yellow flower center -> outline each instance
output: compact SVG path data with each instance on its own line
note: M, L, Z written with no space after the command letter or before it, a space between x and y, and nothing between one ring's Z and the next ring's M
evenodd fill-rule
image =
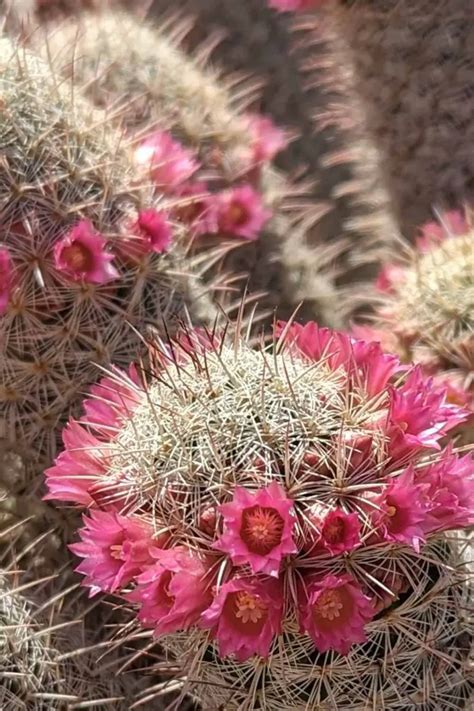
M314 606L314 614L326 620L331 621L340 617L343 606L343 601L338 589L323 591Z
M266 614L266 605L256 596L244 591L238 593L235 601L236 613L236 617L246 624L250 622L256 624Z
M323 531L324 537L329 543L337 543L341 542L344 536L345 529L343 520L338 519L325 526Z
M116 544L111 546L110 547L110 554L112 558L119 560L121 559L122 551L122 545L120 544Z

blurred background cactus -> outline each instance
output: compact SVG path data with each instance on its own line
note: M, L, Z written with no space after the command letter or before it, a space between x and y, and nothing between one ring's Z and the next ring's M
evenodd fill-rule
M1 398L0 437L12 443L36 471L54 455L57 425L74 407L79 393L97 376L95 363L128 362L137 356L140 341L130 327L143 327L147 319L160 325L165 318L170 329L176 317L186 318L186 311L204 311L212 319L214 313L198 280L179 245L182 228L168 224L160 198L146 181L137 182L127 141L69 87L59 84L47 65L5 39L0 44L1 65L0 86L3 108L0 120L0 144L2 152L0 171L1 206L0 287Z
M466 217L460 212L448 212L439 216L439 221L426 224L421 230L414 249L405 244L380 273L374 298L375 313L371 317L372 326L356 328L356 333L381 341L388 351L398 353L406 363L413 361L420 363L426 373L434 376L449 387L450 399L474 409L474 237L470 213ZM474 420L465 426L465 437L472 441Z

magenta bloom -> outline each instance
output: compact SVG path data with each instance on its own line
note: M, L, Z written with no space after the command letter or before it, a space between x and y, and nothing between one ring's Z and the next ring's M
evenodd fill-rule
M90 395L84 402L85 415L81 418L82 422L94 428L105 439L112 439L120 427L131 415L142 401L144 397L144 389L134 365L129 366L128 374L117 367L113 365L111 375L106 376L90 389Z
M453 210L442 214L439 222L433 222L427 223L420 228L420 235L416 241L416 246L421 253L426 253L449 237L465 235L469 230L469 226L466 219L466 215L461 211L457 210Z
M120 246L121 252L133 258L139 258L146 254L153 253L162 253L168 250L172 242L172 233L166 213L151 209L140 211L136 220L126 227L126 235L125 239L121 241Z
M57 242L54 248L54 255L55 267L68 277L76 281L84 281L89 283L104 284L118 277L119 273L111 263L114 256L106 251L106 240L101 234L95 231L92 224L87 220L82 220L70 230L67 235Z
M386 387L391 377L396 373L400 366L399 359L395 356L384 353L379 343L375 342L368 342L352 338L347 334L320 327L314 322L309 322L304 325L293 323L289 326L284 322L278 322L275 334L278 337L285 332L285 342L293 349L312 360L325 362L333 370L344 367L354 386L362 388L370 395L376 395Z
M57 457L54 465L45 471L46 481L49 492L44 498L48 500L55 500L68 501L87 506L93 505L95 501L92 491L105 475L107 470L106 452L103 443L89 432L85 427L71 419L63 431L62 437L65 448Z
M193 154L182 146L179 142L174 140L170 133L165 131L157 131L142 142L135 152L135 161L138 166L149 173L157 187L166 191L172 191L191 177L200 167Z
M332 370L347 365L351 352L351 338L346 334L323 327L312 321L305 324L292 323L288 326L286 322L280 321L276 323L275 336L279 337L285 332L285 342L295 353L304 355L311 360L319 361L323 359Z
M262 657L267 657L274 639L280 632L283 603L281 586L277 581L248 578L244 579L234 579L222 585L212 604L202 615L202 627L211 628L219 647L219 654L223 657L234 655L238 661L244 661L256 654Z
M212 195L209 191L207 184L203 182L196 182L183 184L176 193L179 198L179 201L172 211L175 219L188 226L195 236L206 234L215 234L218 230L218 196Z
M312 639L318 651L323 652L334 650L343 655L347 654L354 643L363 643L367 639L364 627L372 618L375 612L372 602L363 592L356 581L349 575L335 576L331 574L318 581L306 582L302 587L300 598L300 607L299 612L301 630L308 633Z
M130 582L153 563L152 550L157 547L157 542L153 540L151 527L136 519L98 510L92 510L89 517L83 516L85 526L79 531L81 542L68 546L72 552L84 559L75 570L85 576L84 585L91 587L90 597L101 591L114 592Z
M138 587L127 598L140 603L139 619L146 627L153 627L157 636L186 629L198 621L201 614L212 602L211 579L207 568L204 563L183 547L170 549L156 549L151 552L156 562L137 578Z
M452 451L452 445L443 453L438 461L422 469L415 471L415 481L423 486L430 516L426 524L427 532L467 527L474 525L474 461L472 453L462 457L457 457Z
M247 125L251 138L251 145L252 155L251 162L253 165L271 161L278 153L286 147L288 142L286 137L284 131L277 127L270 118L257 114L246 116L247 121Z
M447 391L446 387L435 385L434 380L424 378L421 367L417 366L410 372L405 382L400 388L391 390L391 404L387 429L390 436L388 451L393 459L399 459L423 448L429 448L440 449L439 440L450 430L468 418L469 412L456 405L447 403L446 398Z
M0 316L6 311L9 302L13 281L13 266L9 252L5 247L0 247Z
M296 553L297 551L292 535L294 525L293 504L279 484L272 482L269 486L252 493L241 487L236 487L232 502L219 506L219 512L224 516L224 533L212 547L228 554L235 565L249 564L254 573L264 573L278 578L281 561L285 555Z
M244 185L222 192L217 196L218 214L218 227L223 232L250 240L257 239L260 231L271 216L271 212L264 207L260 195L249 185Z
M319 531L319 536L316 537L316 544L323 547L332 555L338 555L344 552L352 550L360 543L360 522L357 513L346 514L341 508L335 508L327 513L324 518L316 522L316 526Z
M427 520L427 507L425 502L424 487L414 481L414 470L410 467L398 477L391 480L383 492L373 499L377 509L373 509L372 519L374 524L378 529L378 533L384 540L408 544L418 552L425 536L425 527Z

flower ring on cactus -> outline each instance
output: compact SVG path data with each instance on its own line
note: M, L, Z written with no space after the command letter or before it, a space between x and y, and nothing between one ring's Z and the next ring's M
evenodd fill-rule
M274 676L306 678L308 669L321 670L333 659L345 669L375 664L384 647L384 635L397 635L401 646L412 643L406 633L426 608L428 589L436 605L442 590L432 586L444 570L439 551L448 544L441 534L474 524L474 464L472 455L457 456L452 446L443 451L440 440L467 415L460 407L445 402L446 393L414 367L408 370L374 344L312 325L279 324L272 344L255 349L244 337L186 331L173 340L152 344L148 379L114 370L102 380L85 403L86 415L65 430L66 450L47 474L49 495L90 509L74 549L83 559L78 569L88 587L115 593L159 639L163 649L199 669L197 683L212 679L223 689L230 669L238 673L238 693L245 695L259 669L265 670L261 683L274 700ZM458 581L446 578L442 586L450 609ZM87 452L77 443L83 437ZM291 707L289 690L285 702Z
M470 225L470 216L457 210L439 215L439 222L431 222L421 227L415 250L407 247L406 253L383 268L376 283L377 301L374 314L370 317L373 325L354 326L354 335L376 339L386 348L396 353L406 363L419 363L421 375L430 375L441 389L448 389L448 401L454 404L462 403L474 412L474 288L474 230ZM473 441L473 419L458 431L467 444ZM405 403L409 411L414 404L420 415L421 399L417 405L414 400Z

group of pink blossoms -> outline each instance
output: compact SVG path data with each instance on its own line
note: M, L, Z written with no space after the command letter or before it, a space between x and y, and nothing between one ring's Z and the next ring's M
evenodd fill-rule
M120 274L113 261L116 256L126 261L137 262L147 254L162 253L168 250L172 242L172 221L185 223L192 238L209 233L251 240L257 239L262 228L271 216L270 211L264 207L260 193L248 182L238 180L237 186L212 194L206 182L192 178L201 169L197 157L178 142L167 131L157 131L142 142L135 151L135 160L138 172L145 180L151 178L157 189L173 203L175 207L164 210L144 209L133 218L125 220L120 227L121 235L114 243L114 254L104 237L89 220L81 220L52 246L51 263L58 277L64 280L101 285L119 278ZM258 179L260 168L286 146L286 135L267 118L259 115L248 115L245 120L250 140L246 154L239 156L243 174ZM11 250L0 243L0 316L5 312L19 278ZM21 225L12 226L21 236L24 231Z
M152 628L157 636L195 627L210 631L222 657L232 655L241 662L256 654L267 658L285 619L296 616L302 634L310 635L317 652L335 651L346 655L353 644L366 641L366 625L395 598L382 599L346 570L344 563L354 551L400 546L419 551L430 535L474 524L474 462L470 455L458 457L450 446L429 463L421 458L427 451L440 450L439 439L467 417L463 408L446 403L444 389L423 378L417 366L407 373L403 384L395 387L391 381L400 368L398 358L383 353L378 343L369 343L311 324L278 326L292 352L310 362L324 360L330 368L345 375L347 390L360 389L381 403L380 419L372 426L385 435L387 446L384 470L371 458L372 438L365 435L352 443L348 470L368 484L358 510L351 509L350 498L330 507L321 503L308 510L283 487L283 480L263 481L261 487L251 490L237 486L228 500L201 513L198 525L201 533L199 552L181 544L174 534L162 533L157 537L150 523L138 512L126 515L123 505L104 484L113 439L147 395L133 366L127 375L116 369L95 386L84 404L85 414L78 422L70 421L63 434L64 450L46 473L50 499L72 502L90 509L80 533L81 541L70 548L83 559L78 568L93 595L101 591L114 593L139 606L138 617L142 624ZM381 579L382 586L400 592L405 582L402 575L393 572ZM303 464L318 478L318 454L308 451ZM225 559L231 572L218 583L217 573ZM212 349L216 345L200 337L195 340L195 348Z

